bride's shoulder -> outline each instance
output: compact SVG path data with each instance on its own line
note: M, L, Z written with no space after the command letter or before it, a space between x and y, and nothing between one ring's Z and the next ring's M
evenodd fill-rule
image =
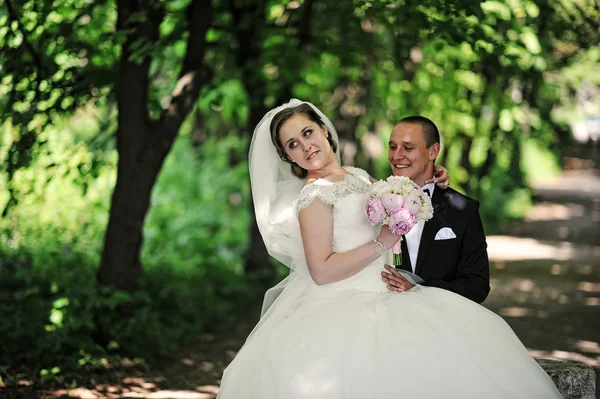
M326 205L334 206L339 199L344 197L351 193L356 192L362 193L367 190L371 183L370 177L366 171L355 167L343 167L347 173L343 174L334 174L320 178L311 180L307 180L305 184L302 188L296 202L296 210L298 212L307 207L317 198Z
M360 168L351 166L345 166L344 169L346 169L349 173L358 178L365 181L365 182L370 183L372 180L371 176L364 170Z
M338 190L338 183L346 179L343 177L339 178L331 176L333 177L322 178L307 180L305 184L302 188L296 202L297 212L298 212L307 207L317 198L327 205L334 205L339 195L335 194Z
M344 183L351 174L349 173L332 173L332 174L318 178L306 180L296 201L297 212L298 212L307 207L317 198L326 205L335 205L340 196L339 192Z

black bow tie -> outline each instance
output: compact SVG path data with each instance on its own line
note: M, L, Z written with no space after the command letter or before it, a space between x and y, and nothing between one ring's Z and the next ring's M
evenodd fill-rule
M425 192L429 197L431 197L431 194L429 189L427 188L423 189L424 193Z

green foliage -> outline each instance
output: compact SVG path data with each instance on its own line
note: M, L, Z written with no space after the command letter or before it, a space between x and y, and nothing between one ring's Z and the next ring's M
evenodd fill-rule
M82 367L102 366L108 357L121 353L148 358L170 353L205 329L227 322L240 298L246 299L255 295L243 279L241 255L247 244L248 196L247 168L244 162L231 168L228 163L230 153L239 151L246 143L232 137L225 140L207 142L199 151L190 146L190 135L180 137L168 159L153 193L153 206L145 227L144 261L147 267L139 290L132 294L97 285L96 274L108 212L109 199L116 172L115 152L109 142L104 149L89 150L95 144L84 139L98 137L87 130L98 129L93 117L80 115L66 123L60 122L47 131L46 145L40 148L29 167L20 169L14 178L15 195L20 199L8 219L3 219L0 228L0 306L5 317L0 323L0 335L10 343L0 355L0 375L14 377L21 373L29 378L60 378ZM90 165L91 159L103 160L100 166Z
M213 264L218 261L225 262L239 277L243 271L239 268L245 242L246 228L248 224L247 203L249 192L246 163L240 163L233 167L228 164L229 151L238 151L246 147L244 142L230 136L224 140L206 142L199 154L189 150L189 137L182 138L177 142L172 155L166 162L152 197L152 207L145 226L145 243L143 257L144 263L149 267L176 265L193 270L204 264ZM176 240L165 240L165 237L176 237ZM210 274L210 268L202 272Z

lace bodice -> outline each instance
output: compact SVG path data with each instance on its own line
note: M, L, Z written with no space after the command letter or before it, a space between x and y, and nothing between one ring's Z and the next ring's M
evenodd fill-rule
M313 202L315 198L319 198L323 203L336 206L337 201L354 193L364 195L368 190L371 185L369 175L363 170L351 167L344 168L349 172L342 181L331 182L321 179L319 179L303 187L297 201L297 213L307 207Z
M333 217L334 221L332 242L334 252L339 253L348 251L358 247L376 238L379 232L379 227L370 225L367 220L364 209L364 200L365 194L370 188L371 184L369 176L364 170L352 167L346 167L349 173L341 181L331 182L319 179L303 187L296 202L297 213L307 207L317 198L324 203L332 206ZM373 291L386 291L385 286L381 280L380 273L383 268L384 259L380 258L354 276L346 280L323 286L324 289L339 287Z

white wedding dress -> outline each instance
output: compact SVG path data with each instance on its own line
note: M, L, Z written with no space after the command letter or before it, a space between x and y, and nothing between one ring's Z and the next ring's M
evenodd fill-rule
M551 380L531 356L507 324L500 317L468 299L442 289L418 286L404 293L389 292L381 279L384 259L380 258L352 277L332 284L316 286L307 274L294 272L282 293L263 317L233 361L224 372L218 399L353 399L448 398L536 398L545 399L561 397ZM379 235L377 229L368 225L363 209L363 197L370 185L366 171L348 167L351 173L341 182L328 183L321 180L304 187L297 202L299 210L308 205L317 197L323 202L333 205L334 223L333 251L344 252L364 244Z

